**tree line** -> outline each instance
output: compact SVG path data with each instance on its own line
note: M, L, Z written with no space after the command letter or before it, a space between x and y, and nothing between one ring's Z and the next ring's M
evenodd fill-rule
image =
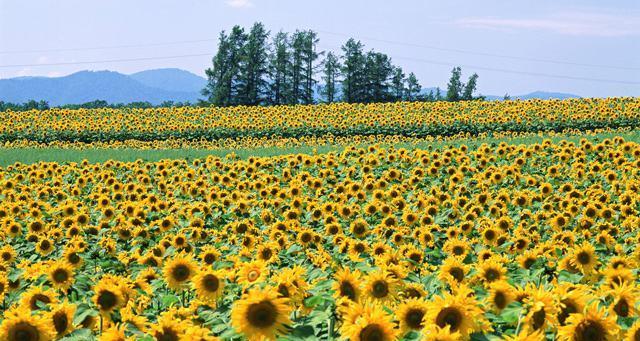
M218 41L218 51L212 59L212 66L206 69L207 83L201 94L207 98L201 102L221 106L246 105L282 105L342 102L357 103L408 101L431 101L446 100L451 101L485 99L481 96L474 96L477 85L478 75L474 73L465 84L461 79L462 72L460 67L454 67L444 96L438 89L425 94L415 74L411 72L407 75L401 67L394 65L388 55L373 50L365 51L365 47L361 42L351 38L342 45L340 54L318 50L319 37L313 30L297 30L293 33L279 32L272 36L262 23L257 22L248 30L236 24L229 32L221 31Z
M165 101L157 105L155 105L147 101L143 101L126 103L109 103L104 100L96 100L79 104L67 104L59 106L55 108L70 109L87 109L110 108L118 109L121 108L136 108L140 109L151 108L176 107L186 107L196 105L187 101L183 102ZM46 110L51 108L48 102L43 100L38 101L30 100L24 103L16 103L0 101L0 112L5 111L18 111L41 110Z

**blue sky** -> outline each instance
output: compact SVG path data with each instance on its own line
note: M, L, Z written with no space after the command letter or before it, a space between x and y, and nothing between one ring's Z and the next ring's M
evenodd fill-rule
M207 55L166 59L72 65L40 65L45 64L207 54L214 54L218 33L237 24L249 26L255 21L262 21L273 33L279 30L312 29L319 32L321 50L337 50L349 35L360 40L368 47L389 54L395 63L416 74L424 86L445 86L452 66L462 64L464 77L475 71L480 75L479 90L485 95L520 94L538 90L569 92L585 96L640 96L640 0L599 1L589 0L572 1L550 0L527 1L519 0L453 1L381 0L304 1L296 0L56 0L0 0L0 78L23 76L61 76L81 70L112 70L129 73L152 68L177 67L202 75L211 62ZM108 49L83 49L83 48L121 46ZM563 78L542 76L553 75Z

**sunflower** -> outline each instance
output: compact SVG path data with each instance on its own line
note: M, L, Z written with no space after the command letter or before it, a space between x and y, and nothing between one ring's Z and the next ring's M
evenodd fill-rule
M399 321L402 334L404 334L411 330L420 331L425 327L423 320L429 304L423 299L412 298L404 301L396 309L395 316Z
M34 286L30 289L22 294L21 297L20 305L25 307L29 307L33 311L41 309L44 307L48 307L52 304L58 303L57 294L52 290Z
M242 334L249 340L275 339L277 335L280 335L286 332L285 326L291 323L289 316L292 309L288 304L288 299L284 298L279 298L276 289L267 287L263 289L252 289L241 298L233 303L231 314L231 324L238 332Z
M516 299L514 289L508 282L501 280L493 282L489 285L489 294L487 298L488 302L494 307L496 311L500 312L508 305Z
M73 320L76 309L76 305L65 302L60 304L53 306L51 311L49 315L52 323L57 333L58 337L64 336L74 330Z
M240 264L240 269L237 274L237 282L244 286L248 286L254 284L260 283L266 280L269 275L269 271L267 265L268 264L261 260L256 260L248 262Z
M211 246L205 246L201 251L199 255L200 258L205 264L210 265L219 260L220 256L220 252L218 250Z
M5 341L46 341L53 340L57 332L48 320L42 315L32 315L30 310L27 307L4 311L4 319L0 327L0 340Z
M127 338L125 332L127 324L123 322L122 324L112 325L104 329L101 336L100 335L99 341L127 341L131 338Z
M566 325L559 327L557 336L559 340L595 340L612 341L618 339L619 328L616 322L615 316L606 316L604 312L599 309L596 301L588 306L580 313L573 314L568 317Z
M183 339L184 332L190 324L185 321L181 321L170 311L161 314L157 321L157 323L151 326L149 332L156 340L166 340L177 341Z
M558 322L561 326L566 324L566 319L572 314L578 313L582 311L592 297L585 288L565 282L561 282L554 290L553 295L557 297L559 301L560 309L557 315Z
M182 253L175 256L171 259L165 262L163 269L163 275L168 287L173 290L179 291L183 289L187 286L190 279L196 274L197 268L195 263L191 256Z
M507 269L497 260L492 258L488 260L481 263L478 270L479 271L477 275L480 280L488 284L496 281L505 280L506 278Z
M623 339L626 341L635 341L640 340L640 322L636 322L628 329L626 333L626 337Z
M222 295L224 288L224 275L219 271L210 270L203 268L193 277L192 284L196 292L197 298L210 304L215 304L220 296Z
M524 319L525 327L530 331L545 331L548 326L557 324L557 317L559 312L557 298L551 295L541 287L536 287L529 283L525 289L527 296L523 300L527 309L527 314Z
M119 284L114 282L111 278L105 277L95 285L94 290L93 302L102 314L106 315L119 308L124 305L125 299Z
M430 304L424 321L427 325L436 325L441 328L449 327L450 332L459 332L462 338L467 338L472 333L489 329L482 310L474 297L467 294L472 290L460 285L459 290L456 294L445 293L444 296L436 296Z
M71 286L74 281L73 268L63 261L59 261L54 263L49 267L48 272L48 279L54 288L61 290L67 290Z
M392 302L397 298L399 287L397 279L392 276L387 272L383 270L378 270L369 274L364 280L364 290L367 296L374 300L377 300L381 302Z
M356 307L360 304L353 304L358 311L357 318L345 321L341 329L341 334L345 339L357 341L390 341L394 340L399 336L399 332L395 327L391 316L385 311L381 305L367 300L362 307Z
M597 265L598 261L597 255L595 253L595 249L592 245L587 242L583 242L581 245L574 249L572 255L571 260L571 264L580 270L584 274L589 274L594 270Z
M451 332L449 324L442 328L437 325L432 325L428 327L425 333L426 335L426 340L433 341L457 341L462 339L461 333L457 332Z
M464 282L467 274L469 270L467 265L464 264L462 258L458 257L447 257L444 261L439 270L438 278L443 281L450 284L456 285Z
M352 301L356 302L360 299L361 293L360 282L361 284L361 276L359 271L357 270L354 271L349 268L342 268L336 272L334 276L335 280L332 285L332 288L334 292L334 297L338 298L345 297Z
M638 294L638 290L634 283L624 283L621 285L614 284L614 287L607 292L613 299L610 306L611 313L623 318L633 317L637 314L636 305Z

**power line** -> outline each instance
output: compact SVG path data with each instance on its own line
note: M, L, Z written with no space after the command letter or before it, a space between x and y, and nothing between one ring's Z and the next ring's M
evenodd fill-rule
M0 68L25 67L53 66L71 65L94 64L98 64L116 62L124 62L141 61L156 60L173 59L193 57L206 56L212 56L212 53L203 53L199 54L195 54L177 55L171 56L149 57L134 58L118 59L102 60L90 61L68 62L47 63L37 64L20 64L4 65L0 65Z
M443 61L422 59L409 57L396 56L392 56L392 58L437 65L456 66L460 66L468 68L497 72L532 76L552 78L565 79L605 83L611 83L633 85L640 85L640 82L626 81L572 76L533 72L496 68L464 64L460 64ZM55 66L70 65L97 64L117 62L126 62L187 58L193 57L212 56L212 53L203 53L199 54L191 54L168 56L118 59L88 61L68 62L33 64L24 64L0 65L0 68L23 67Z
M396 56L395 59L401 59L431 64L453 66L459 66L474 69L514 74L543 77L565 79L585 81L605 83L611 83L633 85L640 85L640 82L618 80L594 78L552 74L535 72L513 70L480 66L466 64L455 64L448 62L429 60L407 57L400 57Z
M130 48L148 47L161 46L166 46L175 45L196 43L217 41L217 39L200 39L196 40L189 40L158 43L140 44L118 45L95 47L64 48L56 49L28 50L0 51L0 54L24 54L33 53L56 52L83 51L88 50L105 50L109 49Z
M602 68L622 70L627 70L640 71L640 68L634 67L617 66L598 64L579 63L575 62L547 59L518 56L498 54L482 52L460 49L446 48L435 46L412 43L368 37L362 37L361 35L360 39L374 41L391 44L422 48L441 51L484 56L517 60L530 61L535 62L577 66L597 68ZM346 37L350 37L350 35L334 32L319 30L317 31L321 33Z

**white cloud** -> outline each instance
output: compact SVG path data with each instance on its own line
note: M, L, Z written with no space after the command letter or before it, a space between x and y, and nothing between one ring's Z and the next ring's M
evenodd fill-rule
M253 7L253 2L252 4L251 0L227 0L226 3L229 6L235 8L248 8Z
M546 31L566 35L611 37L640 35L640 16L632 16L621 14L613 14L582 12L564 12L537 18L502 18L488 17L466 18L459 19L454 22L459 26L472 28L495 29L507 29L516 30L520 29Z

